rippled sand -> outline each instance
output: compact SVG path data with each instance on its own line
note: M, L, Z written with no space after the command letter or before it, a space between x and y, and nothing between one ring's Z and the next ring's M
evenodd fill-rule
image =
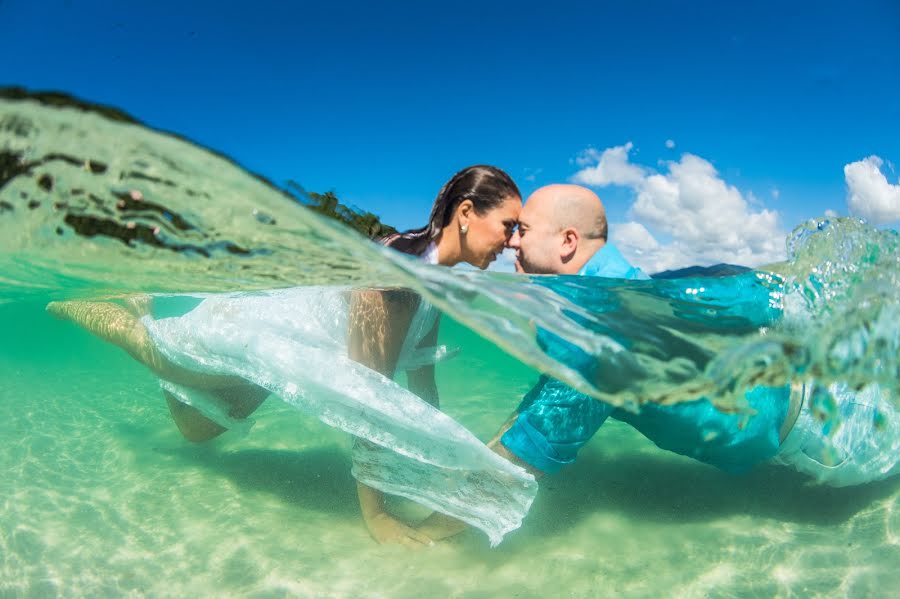
M358 514L345 437L271 399L258 411L256 427L245 437L227 436L200 447L183 441L170 421L154 378L122 353L44 315L38 305L0 304L0 502L0 597L232 597L654 597L889 596L900 587L900 482L896 479L852 490L809 487L802 477L782 468L762 468L737 478L657 449L619 422L606 425L573 466L541 482L542 491L524 525L493 551L482 534L471 531L452 541L420 551L378 546L369 539ZM462 357L439 370L444 408L484 438L509 414L534 375L458 328L446 326L443 333L465 349ZM425 516L419 507L401 503L395 507L410 519Z

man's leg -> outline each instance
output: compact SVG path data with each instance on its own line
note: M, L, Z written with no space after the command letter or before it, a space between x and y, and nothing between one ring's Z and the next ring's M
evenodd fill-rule
M886 391L876 384L872 384L859 391L854 391L844 384L834 384L829 387L837 411L833 414L818 414L821 409L807 398L793 429L785 440L780 453L775 459L776 463L789 465L822 483L834 486L848 486L868 483L892 476L900 472L900 416Z

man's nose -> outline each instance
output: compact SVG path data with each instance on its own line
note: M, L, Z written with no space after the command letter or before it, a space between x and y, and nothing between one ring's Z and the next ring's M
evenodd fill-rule
M520 237L518 231L514 231L507 242L507 247L517 249L520 245Z

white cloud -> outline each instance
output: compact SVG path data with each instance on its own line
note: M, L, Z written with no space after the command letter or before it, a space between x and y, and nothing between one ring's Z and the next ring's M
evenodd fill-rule
M660 244L645 226L640 223L632 221L623 223L610 223L609 227L610 235L610 241L615 244L632 263L651 273L676 268L689 264L689 257L684 255L674 244Z
M610 226L610 236L628 258L649 272L653 272L697 264L706 265L723 262L753 266L779 261L785 259L785 232L781 227L778 212L763 208L755 209L738 189L724 181L710 162L691 154L684 154L679 161L662 162L664 172L658 172L627 162L631 143L609 149L601 153L593 151L598 165L585 167L573 177L574 181L601 187L616 184L632 188L637 196L628 213L633 222ZM608 169L600 169L604 156L607 164L616 164L616 173L628 173L628 177L612 177ZM664 244L659 242L660 234L672 239ZM599 171L607 176L593 176Z
M670 149L674 149L676 144L675 144L674 140L668 139L667 139L665 143L666 148Z
M502 272L511 273L515 272L516 253L514 249L507 248L498 255L496 260L489 265L487 270L498 272Z
M882 172L881 167L884 163L880 157L873 155L862 160L845 165L844 170L845 178L848 189L847 205L851 213L862 217L874 224L880 224L900 220L900 184L891 184Z
M839 214L835 211L831 209L826 209L824 213L824 215L828 218L834 218L839 216Z
M524 179L527 181L532 182L536 181L537 177L543 172L543 168L525 168L524 170L525 174Z
M773 198L775 200L779 199L781 191L776 187L771 190L771 194Z
M629 162L628 155L633 146L630 141L623 146L617 146L606 149L602 153L593 148L586 149L576 160L578 165L584 167L573 176L572 181L582 184L600 187L610 185L633 185L639 183L645 177L645 169Z

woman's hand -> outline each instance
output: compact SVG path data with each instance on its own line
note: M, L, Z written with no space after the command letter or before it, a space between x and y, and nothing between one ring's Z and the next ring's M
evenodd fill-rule
M454 518L438 512L434 512L417 527L418 532L423 533L435 541L453 536L465 530L468 526L466 523Z
M391 543L396 543L407 546L414 547L430 546L434 544L433 540L426 534L406 525L385 512L382 512L365 518L366 525L373 538L380 544Z

